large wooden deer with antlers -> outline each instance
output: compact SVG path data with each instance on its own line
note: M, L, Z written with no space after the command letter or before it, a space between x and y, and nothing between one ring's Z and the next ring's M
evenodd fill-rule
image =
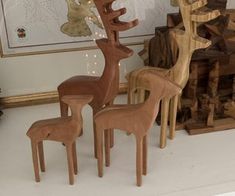
M94 98L90 104L93 110L93 114L95 114L102 108L113 101L117 94L119 89L119 61L122 59L127 58L133 55L133 51L119 42L119 32L128 30L134 27L138 24L138 19L130 22L124 22L119 20L119 16L126 14L126 9L122 8L118 10L113 10L112 5L115 0L93 0L97 8L104 26L107 36L108 37L96 41L98 47L102 50L105 60L105 65L103 73L101 77L85 76L75 76L65 81L58 86L58 90L60 103L61 115L66 117L68 114L68 105L62 102L61 99L64 95L85 95L83 94L93 95ZM96 134L94 133L95 140L96 142Z
M178 58L176 64L170 69L165 69L149 67L145 67L135 70L128 74L127 78L129 83L128 90L128 102L133 104L134 100L134 94L136 90L141 82L140 76L145 72L157 72L173 80L176 84L180 85L182 89L186 86L189 76L189 66L193 52L198 49L207 48L212 42L201 37L197 33L197 27L200 23L204 23L216 18L221 14L218 10L210 11L203 11L203 9L198 9L203 7L207 4L207 0L198 0L192 3L187 0L178 0L178 4L182 17L184 26L184 30L176 29L172 30L171 34L173 38L176 42L178 46ZM161 126L160 147L163 148L166 146L166 132L168 120L169 108L170 106L170 139L173 139L175 134L175 129L177 109L178 102L180 95L176 95L170 99L163 99L161 109ZM143 101L144 97L144 93L145 89L138 89L138 101Z

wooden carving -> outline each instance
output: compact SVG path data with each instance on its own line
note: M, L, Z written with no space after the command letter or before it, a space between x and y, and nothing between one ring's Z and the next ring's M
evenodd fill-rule
M227 4L227 0L208 0L208 4L206 5L208 8L215 9L225 9ZM178 0L171 0L171 5L173 6L177 6L178 4ZM196 1L198 0L187 0L191 3Z
M58 87L59 98L60 102L61 116L67 116L68 112L68 108L67 104L63 103L60 99L65 95L78 95L91 94L95 97L90 104L93 110L93 114L95 114L103 107L113 101L117 94L119 89L119 60L132 56L133 51L119 42L119 32L128 30L134 27L138 24L138 19L131 22L124 22L119 20L119 17L126 13L126 9L122 8L118 10L113 10L112 5L115 0L94 0L102 21L108 38L101 39L96 41L97 45L102 51L105 58L105 65L103 73L101 77L85 76L75 76L61 83Z
M68 104L71 110L72 116L68 117L63 117L38 121L33 124L28 131L27 135L31 140L32 153L34 169L36 183L40 181L38 161L38 156L39 158L41 171L45 173L45 166L43 148L43 141L48 140L60 142L64 143L66 147L68 164L69 178L69 183L72 185L74 182L74 174L77 174L78 169L77 168L76 143L76 139L79 135L81 131L82 125L82 118L81 111L83 106L87 104L92 100L93 96L91 95L80 95L76 96L64 96L61 100L67 104Z
M165 78L156 73L146 72L140 76L142 82L140 87L150 90L150 95L144 103L135 104L119 105L115 105L105 108L99 112L95 116L95 122L97 134L98 165L98 174L101 178L103 175L103 134L105 130L105 157L106 166L110 166L110 152L108 136L109 132L108 130L116 128L125 131L129 133L134 133L136 140L136 168L137 186L141 186L142 182L142 175L147 175L147 139L148 131L152 126L158 113L160 100L171 97L181 92L181 88L176 84Z
M228 116L233 117L231 118L235 119L235 102L234 101L231 101L227 102L224 106L224 113Z
M93 35L87 23L87 18L95 25L100 28L103 29L103 27L95 13L91 10L94 5L93 0L79 0L78 2L74 0L66 0L68 8L68 15L67 13L68 22L64 23L61 27L61 31L66 34L72 37L83 36L89 36Z
M179 50L178 58L176 64L172 68L168 70L164 69L149 67L145 67L137 70L135 70L128 75L129 89L128 88L129 99L128 97L129 103L133 103L134 92L141 82L140 75L146 72L156 72L161 74L164 76L169 78L179 85L184 88L188 80L189 76L189 66L193 52L198 49L204 48L208 47L211 43L210 41L206 39L199 36L197 32L197 28L198 24L204 23L209 21L219 16L220 12L218 10L203 12L201 8L207 4L207 0L200 0L190 3L186 0L178 0L178 3L182 17L184 26L184 30L179 29L175 29L171 32L178 46L178 52ZM166 131L168 118L169 105L171 101L170 110L170 138L173 139L175 134L176 114L178 101L180 94L170 99L165 99L162 101L161 114L161 132L160 147L164 148L166 144ZM143 95L144 89L139 91L139 95L140 99L144 97Z

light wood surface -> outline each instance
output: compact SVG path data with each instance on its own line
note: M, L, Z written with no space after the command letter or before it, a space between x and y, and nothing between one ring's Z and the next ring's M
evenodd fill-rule
M202 23L207 22L214 19L220 15L220 13L218 10L210 11L203 11L203 7L207 4L207 0L200 0L190 3L186 0L178 0L178 3L183 20L184 30L178 29L174 29L171 33L172 37L176 42L178 46L178 58L176 64L172 68L167 70L158 68L148 67L147 66L134 71L128 74L128 80L129 84L128 93L129 97L128 99L129 103L134 103L134 93L138 87L141 83L140 75L146 72L156 72L172 80L183 88L184 88L188 80L189 76L189 66L193 52L198 49L204 48L208 47L211 43L210 41L201 37L197 33L197 26ZM163 100L162 114L161 123L161 130L160 147L163 148L166 146L166 134L168 118L168 114L169 108L171 113L170 124L170 133L169 135L170 139L173 139L175 135L175 127L176 121L177 105L180 99L180 95L172 97L171 101Z

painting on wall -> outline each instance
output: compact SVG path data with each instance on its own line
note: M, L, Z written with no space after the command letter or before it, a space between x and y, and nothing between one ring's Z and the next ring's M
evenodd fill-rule
M99 38L106 37L100 17L95 7L93 0L9 0L0 0L0 4L1 32L0 30L2 53L3 56L9 56L33 54L67 51L83 50L95 48L96 45L94 41ZM126 44L138 44L142 43L143 37L147 37L153 35L156 26L165 25L167 12L175 12L179 9L170 6L170 0L149 0L145 1L141 0L116 0L113 5L113 9L118 9L122 7L127 7L127 13L120 18L124 21L138 18L140 23L137 27L121 34L122 42Z

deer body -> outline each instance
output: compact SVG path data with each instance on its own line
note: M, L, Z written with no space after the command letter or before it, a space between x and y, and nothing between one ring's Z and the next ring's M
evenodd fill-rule
M102 20L107 35L107 39L101 39L96 41L97 45L102 51L104 55L105 59L105 65L103 73L101 77L83 76L75 76L65 81L58 86L59 98L60 98L61 114L63 116L67 116L68 112L68 106L61 101L61 96L67 95L94 94L94 99L90 104L93 109L94 114L104 106L114 99L118 92L119 88L119 60L132 56L133 52L132 50L124 46L119 43L119 31L124 31L134 27L138 24L137 20L130 22L123 22L119 21L118 17L125 14L125 8L118 10L112 10L112 4L115 0L106 1L104 0L94 0L94 4L95 3Z

